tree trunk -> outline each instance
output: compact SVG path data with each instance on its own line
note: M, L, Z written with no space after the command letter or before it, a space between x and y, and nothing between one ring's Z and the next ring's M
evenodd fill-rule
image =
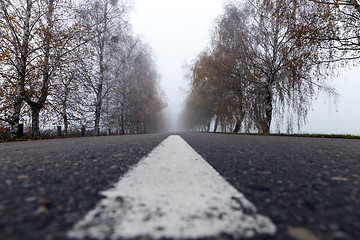
M242 123L244 119L245 113L241 110L240 111L240 116L236 118L237 121L233 132L236 133L238 133L240 131ZM242 109L244 108L240 108Z
M102 98L101 94L102 90L102 83L101 86L98 86L98 92L96 101L95 118L94 134L96 135L100 135L100 120L101 116Z
M37 101L32 101L30 96L25 96L26 101L31 108L32 112L32 137L35 139L39 137L39 117L41 109L45 106L46 101L49 94L49 89L51 77L51 68L50 64L51 52L50 53L52 38L52 32L54 21L52 20L54 8L54 0L49 0L48 5L48 10L46 18L48 25L44 35L43 44L43 49L44 53L43 57L42 76L42 83L40 95Z
M99 63L100 73L99 82L97 87L96 96L96 102L95 117L95 121L94 134L96 135L100 135L100 120L101 116L102 100L103 89L104 79L104 70L105 72L104 65L104 58L103 53L104 49L103 42L101 47L100 45L100 50Z
M218 124L218 118L217 116L215 120L214 131L212 132L217 132Z
M11 137L13 138L20 137L18 126L19 126L21 109L24 99L24 89L25 79L26 63L26 59L24 63L22 60L21 67L21 72L19 73L17 87L16 95L13 107L14 111L10 121L11 131Z
M209 121L207 127L206 132L210 132L211 125L211 121Z
M69 96L70 88L69 90L70 81L67 81L64 86L64 97L62 102L63 110L63 114L62 112L63 118L64 126L64 130L65 136L68 132L68 128L69 124L67 111L67 107Z
M11 133L11 138L15 138L20 137L19 127L20 119L21 106L22 106L23 99L20 94L15 100L14 107L14 112L12 116L10 121Z
M64 131L65 135L68 134L68 128L69 122L68 124L68 119L66 111L65 110L63 115L64 127Z
M37 139L39 136L39 122L40 110L42 109L37 106L33 106L31 107L32 113L32 137L33 139Z
M122 104L122 106L120 107L122 107L120 115L120 124L119 122L120 130L120 134L123 135L125 134L125 118L124 114L125 116L124 110L125 112L124 108L124 104Z
M238 133L240 131L241 125L241 121L238 119L237 121L233 132L236 133Z
M96 99L95 120L95 125L94 130L95 134L100 135L100 124L101 112L103 97L103 87L105 79L105 62L104 58L105 44L105 34L108 30L107 23L108 18L107 17L107 6L106 6L103 13L104 25L102 30L98 30L98 36L99 50L98 48L99 54L99 80L96 91Z
M147 125L145 121L143 124L143 133L146 134L147 134Z
M265 93L265 121L264 126L263 133L268 134L270 133L270 130L272 119L273 104L272 103L273 99L273 95L272 90L268 87L266 92Z
M123 121L124 120L121 120L120 127L120 135L125 135L125 125Z
M29 49L30 29L30 22L32 6L32 0L26 0L26 10L25 14L26 14L23 27L23 35L21 40L20 53L19 59L17 63L17 76L18 74L17 81L18 79L17 86L16 95L13 107L14 111L10 121L11 131L11 138L20 137L21 133L19 130L20 113L21 113L22 104L24 100L24 88L27 69L27 62ZM3 1L1 1L1 6L5 11L7 13L6 9L4 5Z

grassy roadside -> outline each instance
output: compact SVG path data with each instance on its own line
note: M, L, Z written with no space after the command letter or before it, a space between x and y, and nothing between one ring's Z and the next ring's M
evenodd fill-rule
M244 133L222 132L211 132L209 133L218 134L240 135L266 136L278 136L295 137L316 138L323 138L344 139L360 139L360 136L354 135L331 134L286 134L282 133L272 134L250 133ZM36 140L60 139L69 138L91 137L95 137L98 135L88 135L84 136L78 135L74 135L76 136L52 136L42 137L37 139L33 139L30 137L24 137L13 139L7 138L9 139L1 139L0 137L0 143L11 142L29 141ZM100 136L109 136L104 134ZM206 133L208 132L204 132L202 133Z
M44 136L34 139L29 135L30 136L25 136L18 138L0 138L0 143L13 142L33 141L41 140L60 139L79 138L90 137L109 136L117 136L117 135L111 134L113 135L108 135L104 134L98 135L87 134L83 136L81 135L72 135L54 136Z
M40 140L58 139L73 138L86 137L90 137L90 135L88 136L60 136L62 137L56 136L51 136L41 137L34 139L30 137L11 138L5 138L1 139L0 137L0 143L13 142L33 141Z
M241 135L245 135L264 136L278 136L297 137L316 138L325 138L344 139L360 139L360 136L355 135L351 135L333 134L286 134L282 133L272 134L251 133L239 133L221 132L217 132L214 134L226 134Z

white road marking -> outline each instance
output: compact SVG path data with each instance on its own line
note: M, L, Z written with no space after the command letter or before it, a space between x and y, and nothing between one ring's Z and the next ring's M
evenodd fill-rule
M261 234L275 235L276 227L268 218L257 213L256 207L239 192L227 182L198 154L179 136L170 136L155 149L135 167L119 180L115 187L101 193L106 197L67 233L70 238L80 239L88 237L92 239L125 239L145 236L156 239L161 238L179 239L209 237L215 237L221 234L229 234L236 238L248 238Z

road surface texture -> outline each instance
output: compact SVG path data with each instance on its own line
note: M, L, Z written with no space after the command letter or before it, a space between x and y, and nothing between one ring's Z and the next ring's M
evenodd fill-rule
M131 167L135 164L168 136L163 134L155 135L116 136L106 137L94 137L37 141L0 144L0 240L12 240L23 239L30 240L53 239L65 239L66 232L93 207L101 198L99 192L106 189Z
M360 140L306 138L259 136L248 136L213 134L182 134L181 136L229 182L249 199L258 209L260 213L269 217L277 225L278 233L274 239L295 239L288 237L294 235L303 235L305 239L320 239L324 240L337 239L360 239Z
M256 206L259 213L269 218L276 225L277 231L276 236L257 236L252 239L281 239L356 240L360 238L360 140L324 139L260 136L184 133L179 135L234 187ZM0 240L27 239L31 240L46 239L66 239L66 233L103 199L100 192L108 189L166 138L169 134L99 137L64 139L0 144ZM212 239L232 239L232 237L223 235Z

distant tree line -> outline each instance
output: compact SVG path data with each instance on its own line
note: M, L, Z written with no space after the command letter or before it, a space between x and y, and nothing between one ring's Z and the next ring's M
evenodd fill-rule
M285 125L288 132L292 132L295 125L299 128L306 122L307 114L311 108L312 100L317 98L320 92L326 93L330 97L336 98L337 92L327 84L329 79L336 74L336 69L360 58L360 37L359 32L360 6L357 1L327 0L322 1L308 0L265 0L257 1L249 0L244 2L234 1L227 4L222 15L217 19L213 32L210 46L203 51L190 66L188 77L192 83L181 118L185 128L206 131L238 131L269 133L272 123L276 120L277 129Z
M65 134L82 126L91 127L94 134L99 134L102 129L109 129L120 134L131 133L142 133L155 130L159 112L165 105L158 81L159 77L150 47L132 33L131 26L128 22L128 14L130 6L126 0L82 0L78 1L64 0L0 0L0 129L10 130L12 137L19 136L19 123L28 127L34 138L39 137L40 126L61 125Z

